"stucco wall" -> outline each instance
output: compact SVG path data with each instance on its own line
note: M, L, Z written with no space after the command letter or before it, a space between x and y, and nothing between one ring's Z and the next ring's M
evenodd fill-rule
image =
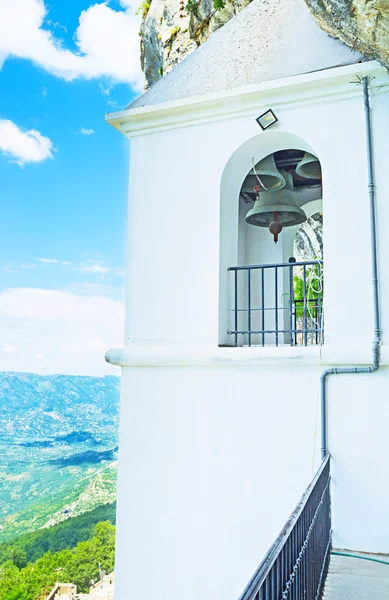
M312 474L317 400L315 393L318 373L314 367L304 371L304 385L312 394L303 393L301 386L302 369L210 368L209 367L123 369L123 389L128 390L122 405L119 468L116 579L115 597L124 600L129 598L198 599L237 599L308 483ZM283 380L288 381L288 390L278 383Z
M272 98L259 90L254 109L237 103L236 113L186 126L161 126L159 131L134 137L131 149L126 345L116 362L133 366L123 368L118 500L117 600L156 598L174 600L233 600L239 595L311 477L314 452L320 445L317 434L320 371L328 364L367 364L371 355L372 330L370 241L363 103L361 86L347 83L354 79L348 71L340 88L321 85L321 93L302 95L298 101L283 101L278 90ZM227 290L225 268L238 260L238 190L253 160L265 155L273 144L296 142L297 138L320 157L323 173L325 292L325 345L321 349L263 348L217 348L226 326ZM389 134L387 76L380 70L371 92L375 161L383 339L383 369L375 375L330 377L329 385L329 443L332 456L332 482L334 545L358 550L389 552L389 521L387 514L389 436L386 431L389 420L389 349L389 279L385 267L389 258L386 148ZM255 117L272 105L280 122L266 133L260 133Z

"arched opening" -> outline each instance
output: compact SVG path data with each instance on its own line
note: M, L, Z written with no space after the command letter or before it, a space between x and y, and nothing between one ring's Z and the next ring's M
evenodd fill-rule
M309 234L319 214L322 219L322 178L320 161L312 148L304 141L292 134L277 132L267 133L251 139L232 156L223 173L221 189L220 270L220 344L231 346L308 345L322 343L322 256L312 256L312 241ZM298 257L294 256L296 249L300 252Z

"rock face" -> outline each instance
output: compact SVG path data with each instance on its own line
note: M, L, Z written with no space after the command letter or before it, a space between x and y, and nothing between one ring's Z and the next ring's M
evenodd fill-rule
M311 13L320 27L331 36L340 40L368 57L377 59L389 67L389 0L305 0Z
M310 217L301 225L296 234L294 244L294 255L298 261L306 261L324 258L323 257L323 218L322 213L317 212Z
M205 42L213 32L221 27L249 4L252 0L216 0L216 5L221 7L216 10L214 0L151 0L150 4L142 4L144 17L140 32L141 42L141 64L145 75L146 89L172 69L174 65L182 60L198 46Z
M142 69L145 75L145 88L149 87L167 73L198 46L202 44L216 31L247 6L252 0L142 0L143 21L140 29ZM389 67L389 0L305 0L308 9L320 27L331 36L340 40L366 56L378 59ZM273 0L268 0L270 9ZM248 36L253 34L248 30Z

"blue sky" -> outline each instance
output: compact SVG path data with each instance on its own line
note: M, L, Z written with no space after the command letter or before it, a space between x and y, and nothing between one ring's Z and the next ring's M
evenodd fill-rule
M115 343L121 335L123 290L129 142L103 120L105 113L125 108L140 92L142 79L139 66L139 19L130 0L92 3L86 0L51 0L50 4L41 0L0 0L0 199L2 209L0 223L0 325L9 333L0 350L0 369L31 370L42 372L106 372L102 349ZM62 344L58 332L68 327L63 346L74 336L79 350L76 365L69 347L68 364L62 351L60 361L56 360L50 347ZM80 306L95 316L95 328L91 320L87 334L80 325ZM66 325L64 325L64 306L73 306L74 316L66 309ZM42 320L47 322L47 312L51 315L50 325L42 327ZM94 341L94 351L89 352L91 335ZM83 358L79 351L84 345L87 349ZM36 355L43 352L42 361L37 360Z

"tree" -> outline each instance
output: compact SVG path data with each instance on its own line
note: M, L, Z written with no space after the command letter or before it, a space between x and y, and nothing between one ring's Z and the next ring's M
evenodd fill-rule
M16 563L22 565L25 561L25 551L16 545L7 547L10 558L0 567L0 600L36 600L46 588L52 588L57 581L74 582L80 592L88 592L91 578L98 579L99 575L99 565L107 572L113 570L114 564L115 538L115 527L107 521L98 523L94 526L94 535L87 541L79 542L75 548L62 550L54 553L48 552L42 556L35 562L19 568Z
M20 569L26 566L27 564L27 556L25 551L21 548L17 546L11 546L9 549L9 558L15 566L19 568Z
M20 576L19 569L15 566L11 560L9 560L2 565L0 569L0 600L9 600L11 593L15 592L15 590L20 590Z

